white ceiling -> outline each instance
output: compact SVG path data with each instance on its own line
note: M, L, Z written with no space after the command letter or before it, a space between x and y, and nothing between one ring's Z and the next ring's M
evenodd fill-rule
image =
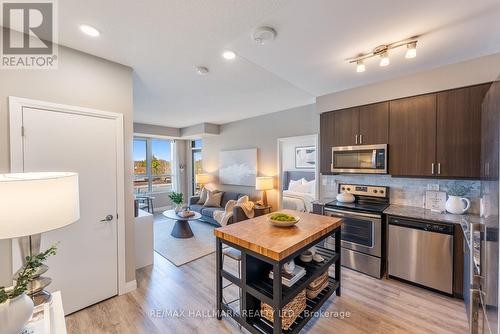
M317 96L385 80L419 71L500 52L500 2L496 0L422 0L418 1L382 0L375 1L357 0L214 0L208 1L192 0L59 0L59 40L61 44L133 67L134 71L134 118L136 122L181 127L203 122L223 123L312 103ZM420 35L417 59L404 60L404 49L392 53L391 66L381 69L375 60L367 61L365 73L356 73L354 65L347 64L344 59L382 44ZM256 46L250 38L252 30L261 25L271 25L279 32L274 43L263 46ZM89 38L77 30L80 23L92 24L102 32L100 38ZM222 59L220 55L226 48L236 52L238 56L233 62ZM193 69L201 65L210 68L210 75L200 76Z

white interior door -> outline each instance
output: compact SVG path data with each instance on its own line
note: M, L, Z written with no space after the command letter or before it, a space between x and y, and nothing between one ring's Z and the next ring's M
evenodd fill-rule
M81 218L78 222L61 229L42 234L42 250L48 248L51 244L58 243L57 255L49 259L48 264L50 268L45 275L53 279L48 291L62 290L64 310L68 314L118 294L117 210L117 163L116 122L112 119L24 107L22 112L24 132L23 141L24 172L55 171L77 172L79 176ZM108 222L100 222L106 215L112 215L113 219ZM18 253L13 256L19 266L20 264Z

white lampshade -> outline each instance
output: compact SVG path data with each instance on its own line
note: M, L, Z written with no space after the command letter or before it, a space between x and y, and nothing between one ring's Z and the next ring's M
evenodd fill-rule
M273 177L257 177L256 180L256 190L269 190L273 189L274 186Z
M79 200L78 173L51 172L29 173L0 174L0 239L14 238L46 232L71 224L80 219Z
M205 173L199 173L201 174L196 174L196 183L199 184L205 184L209 182L210 180L210 175Z

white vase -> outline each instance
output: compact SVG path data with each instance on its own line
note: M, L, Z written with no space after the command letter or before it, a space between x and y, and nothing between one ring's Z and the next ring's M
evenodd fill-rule
M452 196L450 195L445 205L447 212L454 214L462 214L466 212L469 208L470 207L470 203L469 199L460 197L458 196Z
M12 299L9 299L5 302L0 304L0 334L18 334L26 323L28 322L33 312L34 305L32 299L24 293L19 296Z
M183 205L181 204L175 204L175 208L174 209L175 213L178 213L182 211L182 209Z

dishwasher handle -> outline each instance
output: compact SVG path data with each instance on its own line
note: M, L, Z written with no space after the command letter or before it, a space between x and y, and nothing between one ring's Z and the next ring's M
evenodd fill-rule
M403 227L425 231L438 233L450 235L454 235L454 229L452 224L440 223L424 221L419 221L399 218L391 217L389 219L389 225L393 225Z

